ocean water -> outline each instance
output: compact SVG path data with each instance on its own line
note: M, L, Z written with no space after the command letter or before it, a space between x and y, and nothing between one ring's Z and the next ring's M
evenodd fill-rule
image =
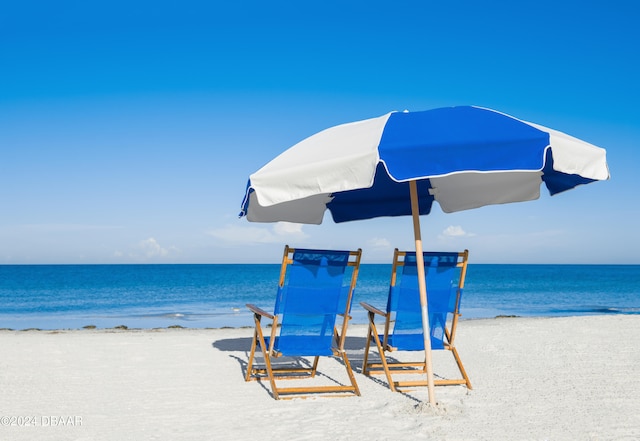
M280 265L251 265L217 264L213 265L0 265L0 328L19 329L77 329L89 326L104 328L123 326L130 328L149 328L174 326L206 328L253 326L253 319L244 304L252 303L272 311ZM565 316L599 314L640 314L640 265L492 265L470 264L461 305L462 319L488 318L501 315L532 316ZM366 323L366 316L358 302L365 301L385 309L391 265L364 264L361 268L352 308L353 323Z

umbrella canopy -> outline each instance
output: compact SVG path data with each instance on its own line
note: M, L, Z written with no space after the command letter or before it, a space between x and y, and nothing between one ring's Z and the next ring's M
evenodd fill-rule
M434 200L448 213L489 205L532 200L540 197L540 185L544 183L552 195L597 180L609 179L605 150L557 131L484 108L464 106L414 112L393 112L383 116L333 127L313 135L290 148L250 176L241 214L254 222L288 221L297 223L320 224L327 209L336 223L385 216L412 215L409 197L409 181L418 180L420 215L429 213Z
M332 127L305 139L287 150L250 176L240 214L253 222L287 221L296 223L321 224L326 210L330 211L335 223L387 216L412 215L416 252L419 256L423 253L419 217L430 212L433 202L437 201L444 212L455 212L489 205L533 200L539 198L543 182L552 196L580 185L609 178L605 150L560 132L535 124L523 121L493 110L477 107L463 106L416 112L393 112L379 117ZM417 259L417 265L430 403L435 406L425 279L423 259Z

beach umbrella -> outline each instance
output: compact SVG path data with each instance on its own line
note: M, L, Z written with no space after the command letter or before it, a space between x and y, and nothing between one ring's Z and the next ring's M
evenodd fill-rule
M249 177L240 215L253 222L272 222L283 221L307 224L320 224L327 209L336 223L388 216L412 215L416 253L423 253L419 216L430 213L433 202L437 201L443 211L449 213L490 205L539 199L541 183L545 185L552 196L580 185L609 178L605 150L561 132L515 118L490 109L470 106L460 106L413 112L392 112L379 117L335 126L314 134L286 150ZM431 404L435 404L424 269L422 259L418 259L419 288L423 323L429 399Z

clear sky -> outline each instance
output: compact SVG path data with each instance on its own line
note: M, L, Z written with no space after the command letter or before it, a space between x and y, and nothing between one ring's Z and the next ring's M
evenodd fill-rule
M411 218L380 219L336 225L327 217L322 225L253 224L237 217L248 177L277 154L311 134L337 124L378 116L393 110L420 110L453 105L475 105L488 107L565 132L607 149L612 180L588 185L551 198L545 192L539 201L490 207L444 215L438 208L422 219L424 248L444 250L468 249L473 263L640 263L639 203L640 131L640 6L634 1L585 2L556 0L479 2L475 1L325 1L321 2L205 1L5 1L0 9L0 264L35 263L209 263L278 262L285 243L297 247L363 248L365 262L390 262L393 247L412 248Z

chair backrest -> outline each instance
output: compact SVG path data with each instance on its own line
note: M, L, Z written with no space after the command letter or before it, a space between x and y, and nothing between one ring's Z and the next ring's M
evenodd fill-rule
M468 256L468 250L462 252L424 252L425 273L427 290L427 299L432 349L443 349L446 343L453 343L455 328L459 314L460 301L464 286ZM388 321L385 336L392 332L393 346L406 350L424 350L424 345L421 310L419 294L416 253L399 251L395 249L390 290L387 307L390 321L394 321L392 330ZM449 317L452 321L451 332L447 331L446 324Z
M338 345L342 350L354 290L358 273L362 250L352 251L297 249L286 247L284 255L274 313L282 318L277 347L279 352L300 355L328 355L332 352L334 332L338 313L345 315Z

